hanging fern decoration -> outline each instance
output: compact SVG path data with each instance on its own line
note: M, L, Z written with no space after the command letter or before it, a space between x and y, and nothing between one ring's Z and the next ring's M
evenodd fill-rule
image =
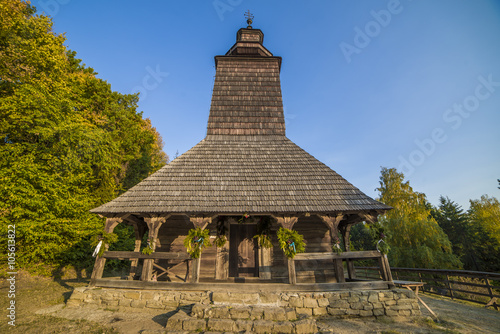
M191 258L195 259L199 258L204 247L211 246L209 238L209 230L207 229L203 230L199 228L189 230L188 235L184 241L184 245L186 248L188 253L190 254Z
M253 238L257 239L257 241L260 247L263 248L272 248L273 246L270 235L264 234L258 234L253 237Z
M270 235L271 231L271 222L269 218L270 217L261 217L261 218L257 225L257 234L252 238L257 239L258 244L262 248L272 248L273 246Z
M118 241L118 235L114 233L110 233L102 232L97 235L93 236L91 240L91 245L95 247L96 247L97 252L96 256L97 254L100 258L102 256L105 250L105 245L110 245Z
M227 241L227 239L225 235L218 235L215 240L214 242L217 247L220 248L224 247Z
M298 233L298 232L280 227L277 233L278 239L280 246L287 258L293 258L298 253L303 253L305 250L305 241L303 240L303 236Z
M144 248L143 248L141 252L144 254L149 255L151 255L154 251L153 246L154 248L154 240L150 239L147 239L147 246Z

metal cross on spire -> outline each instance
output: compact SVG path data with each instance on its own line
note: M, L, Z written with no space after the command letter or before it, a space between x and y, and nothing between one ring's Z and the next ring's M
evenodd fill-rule
M253 22L254 15L252 14L251 14L250 10L247 10L247 11L244 15L247 19L248 28L249 26L251 29L251 25Z

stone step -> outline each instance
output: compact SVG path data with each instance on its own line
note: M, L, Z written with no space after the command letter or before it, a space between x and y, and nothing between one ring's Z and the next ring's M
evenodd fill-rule
M314 319L306 319L295 321L250 320L216 319L201 319L190 317L185 314L177 314L173 316L168 320L165 328L167 333L254 333L258 334L271 333L310 334L318 332L318 328Z
M190 316L199 319L221 319L244 320L259 320L282 321L294 321L298 318L294 308L276 307L248 306L211 305L195 304L192 308Z

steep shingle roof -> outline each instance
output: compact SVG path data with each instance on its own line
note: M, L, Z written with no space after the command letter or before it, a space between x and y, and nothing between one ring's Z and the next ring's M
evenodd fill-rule
M335 172L303 150L286 137L279 73L282 58L274 56L262 46L263 35L260 30L247 28L238 30L237 42L226 55L216 57L216 74L206 138L191 149L117 198L91 211L105 216L128 213L146 214L151 213L225 214L260 213L316 213L384 211L391 208L370 198Z

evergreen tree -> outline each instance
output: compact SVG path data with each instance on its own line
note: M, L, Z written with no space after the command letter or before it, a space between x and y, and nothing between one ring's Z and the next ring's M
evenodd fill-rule
M464 269L473 270L481 270L478 263L479 260L476 253L477 251L475 245L476 241L474 237L475 228L472 226L468 216L458 204L450 200L449 198L441 196L439 200L440 204L438 208L433 208L431 212L433 217L437 221L439 225L447 235L452 245L453 253L459 257L463 263Z

